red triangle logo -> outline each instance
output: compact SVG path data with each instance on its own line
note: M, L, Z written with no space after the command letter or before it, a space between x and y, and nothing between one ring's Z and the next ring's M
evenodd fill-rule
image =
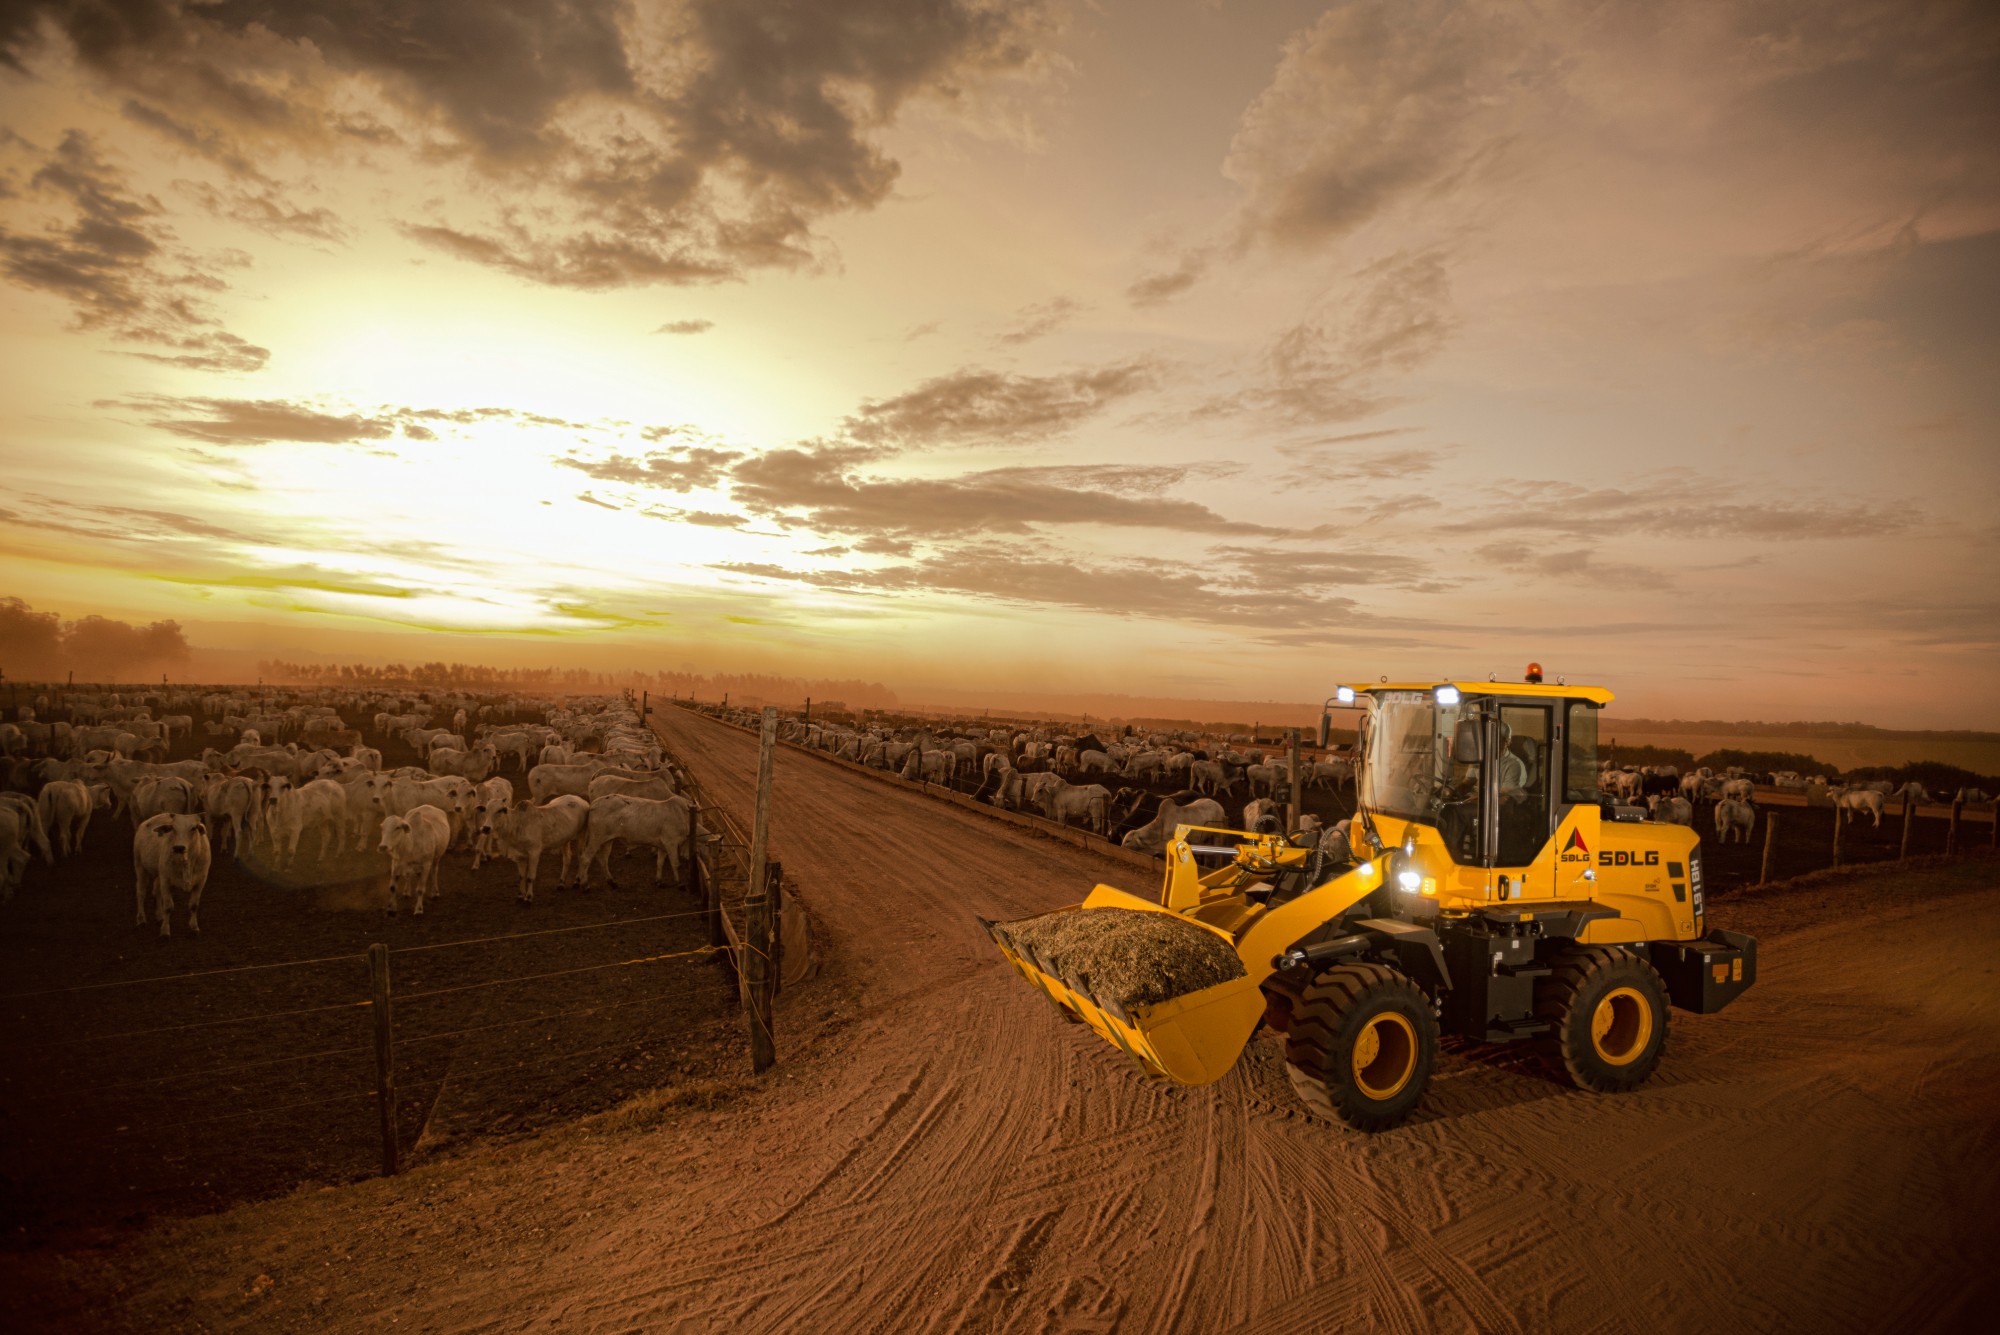
M1573 829L1570 837L1562 851L1566 853L1575 850L1579 850L1588 855L1589 850L1585 842L1581 837L1580 829Z

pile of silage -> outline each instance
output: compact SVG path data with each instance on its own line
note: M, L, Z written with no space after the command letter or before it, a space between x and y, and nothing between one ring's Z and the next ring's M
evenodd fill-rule
M1244 965L1226 940L1207 929L1172 914L1113 908L1070 910L994 926L994 931L1012 950L1038 962L1044 971L1060 978L1075 991L1126 1010L1159 1003L1245 976Z

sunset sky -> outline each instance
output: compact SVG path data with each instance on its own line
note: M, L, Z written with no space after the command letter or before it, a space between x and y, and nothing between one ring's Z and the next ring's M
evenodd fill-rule
M688 667L879 679L913 700L940 688L1317 701L1343 678L1515 674L1526 660L1613 688L1630 714L2000 728L2000 6L1915 0L1700 3L1127 0L1013 5L962 0L16 0L0 17L0 589L46 611L180 620L196 646L307 656Z

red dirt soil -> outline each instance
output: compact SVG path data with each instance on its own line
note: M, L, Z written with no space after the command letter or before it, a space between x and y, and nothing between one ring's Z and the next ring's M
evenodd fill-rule
M1646 1089L1613 1099L1574 1092L1517 1051L1452 1050L1413 1121L1370 1139L1307 1118L1288 1090L1274 1042L1262 1038L1216 1086L1187 1090L1152 1084L1085 1029L1065 1024L1005 966L972 917L1011 918L1077 901L1099 879L1143 890L1135 870L787 752L778 756L773 848L810 902L828 961L819 979L779 1000L779 1064L753 1096L707 1110L662 1095L554 1132L381 1180L313 1191L136 1232L94 1249L0 1256L13 1330L855 1330L1858 1331L1960 1329L1990 1299L2000 1197L2000 900L1993 861L1855 874L1719 902L1712 920L1762 933L1761 983L1720 1016L1675 1015L1667 1059ZM714 796L747 812L754 737L666 708L661 724Z

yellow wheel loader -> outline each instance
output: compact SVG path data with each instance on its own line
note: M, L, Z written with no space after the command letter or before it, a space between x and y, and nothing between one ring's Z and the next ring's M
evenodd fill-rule
M1459 681L1341 686L1327 705L1359 709L1355 816L1347 827L1298 837L1182 825L1166 847L1164 883L1156 902L1099 884L1081 905L1013 923L985 924L1003 955L1069 1019L1086 1024L1153 1076L1193 1086L1220 1079L1262 1027L1282 1035L1290 1081L1308 1109L1365 1131L1392 1127L1421 1101L1443 1033L1489 1043L1540 1042L1580 1088L1609 1094L1638 1087L1653 1073L1667 1040L1669 1007L1715 1013L1755 982L1756 944L1750 936L1706 927L1698 834L1605 798L1598 788L1598 712L1614 697L1602 688L1543 683L1534 666L1523 684ZM1132 992L1110 982L1150 963L1073 927L1131 922L1130 913L1171 914L1179 926L1152 922L1143 939L1208 932L1226 942L1226 981ZM1061 945L1089 937L1095 957ZM1326 746L1332 715L1322 714L1319 744Z

